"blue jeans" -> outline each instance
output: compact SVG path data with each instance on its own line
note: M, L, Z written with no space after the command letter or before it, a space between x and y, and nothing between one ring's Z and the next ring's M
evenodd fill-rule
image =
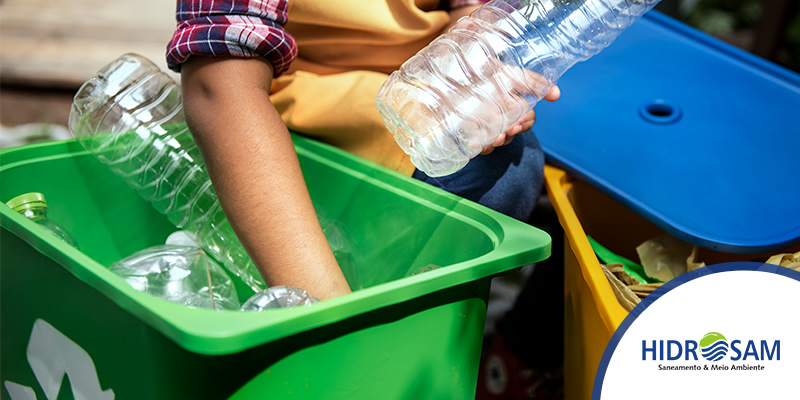
M430 177L420 170L414 172L412 177L478 203L521 221L527 221L531 215L541 192L544 178L544 155L538 140L533 132L529 131L518 135L510 144L496 148L490 155L480 155L471 160L462 170L450 175L436 178Z

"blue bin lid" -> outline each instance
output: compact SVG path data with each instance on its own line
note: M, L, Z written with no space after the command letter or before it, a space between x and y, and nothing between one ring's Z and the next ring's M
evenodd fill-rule
M576 65L561 78L562 99L554 103L541 102L536 106L537 120L534 129L550 162L563 168L681 239L700 246L731 253L755 253L779 251L800 241L800 75L726 44L657 12L650 12L621 35L615 43L588 61Z

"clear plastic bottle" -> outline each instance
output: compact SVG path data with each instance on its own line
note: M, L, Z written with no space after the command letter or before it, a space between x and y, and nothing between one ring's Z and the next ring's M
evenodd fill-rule
M458 171L533 107L573 64L588 59L608 46L638 18L657 4L658 0L495 0L483 5L469 16L461 19L448 33L443 34L405 63L386 80L377 97L376 104L386 125L416 167L430 176L444 176Z
M8 201L6 205L26 217L35 222L55 236L73 247L78 248L78 244L74 237L65 229L47 216L48 208L45 197L42 193L33 192L20 195Z
M289 286L275 286L257 293L249 298L241 307L241 311L262 311L267 309L284 308L299 306L307 306L319 302L319 300L311 296L304 290Z
M198 245L256 292L266 287L262 277L237 238L223 212L206 170L199 151L185 123L179 85L149 60L137 54L125 54L103 68L93 77L84 83L75 95L69 118L69 129L82 145L131 186L158 211L164 214L175 226L188 232L195 238ZM339 233L331 223L323 223L326 236ZM345 243L338 239L335 254L351 254L339 245Z
M201 249L193 246L161 245L141 250L111 265L109 269L124 278L126 282L135 289L168 301L194 308L208 308L218 310L238 310L240 306L237 293L231 280L224 270Z

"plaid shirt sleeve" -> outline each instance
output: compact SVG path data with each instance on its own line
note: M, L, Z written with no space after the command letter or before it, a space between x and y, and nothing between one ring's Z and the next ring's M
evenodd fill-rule
M253 57L262 56L272 63L276 77L286 71L297 56L297 47L295 41L282 27L288 22L288 0L178 0L176 16L178 24L175 32L167 47L167 62L170 69L180 71L181 64L192 55Z

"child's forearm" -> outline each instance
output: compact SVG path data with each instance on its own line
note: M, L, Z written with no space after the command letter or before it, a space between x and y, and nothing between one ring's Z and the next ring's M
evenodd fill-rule
M302 288L321 300L347 293L349 289L322 231L313 208L289 133L269 99L269 89L273 73L272 66L262 59L226 58L214 59L194 56L182 66L182 86L186 119L200 150L222 206L230 224L269 286L286 285Z

